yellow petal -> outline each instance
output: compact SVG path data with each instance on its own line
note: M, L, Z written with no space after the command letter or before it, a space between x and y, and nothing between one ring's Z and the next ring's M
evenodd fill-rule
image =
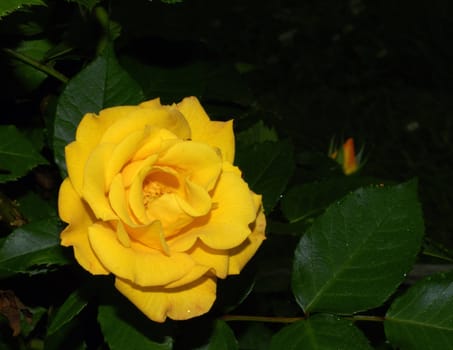
M183 231L176 235L167 238L167 243L171 249L172 251L181 252L185 252L189 250L194 246L198 239L197 234L193 230L189 230L189 232Z
M136 131L124 137L121 141L117 143L110 155L110 156L106 165L105 174L105 187L109 188L112 180L120 171L132 157L140 145L142 141L146 136L149 132L146 128L143 130Z
M145 204L145 200L143 190L143 183L145 178L151 170L155 161L157 158L157 156L152 156L140 163L141 167L132 178L130 187L129 196L129 204L130 208L133 213L142 224L147 224L151 221L146 212Z
M216 285L215 278L209 275L207 275L187 285L176 288L150 287L141 287L123 279L116 278L115 287L143 312L147 317L156 322L164 322L167 317L176 320L186 320L204 314L209 311L216 298Z
M141 169L132 183L129 194L129 201L131 209L137 217L144 224L157 220L161 221L163 229L167 235L172 233L191 221L191 217L184 212L178 202L178 197L184 193L177 172L169 167L150 165Z
M88 113L83 117L76 130L76 140L67 146L65 150L66 154L66 161L68 173L74 187L79 194L82 194L83 176L86 162L91 152L98 144L105 130L118 120L126 116L132 111L138 107L130 106L112 107L101 112L99 117L93 113Z
M249 225L256 219L256 209L253 197L246 183L238 176L234 173L230 172L224 172L220 177L217 185L212 196L212 202L216 204L209 214L201 218L197 218L180 233L181 236L194 236L198 237L208 246L214 249L231 249L241 244L251 232ZM171 243L171 247L179 251L176 247L180 242ZM185 238L184 241L186 244L192 240ZM188 248L180 244L179 248Z
M220 149L224 160L233 163L234 159L235 146L234 142L233 124L232 120L225 122L215 121L211 121L196 97L187 97L177 105L178 110L182 113L190 125L192 136L192 140L205 143Z
M206 215L208 213L212 206L211 198L208 192L202 187L186 179L185 184L185 199L180 196L176 196L177 201L181 209L190 216L195 217Z
M236 166L226 161L225 160L222 164L222 168L223 172L231 172L235 174L239 177L242 177L242 173L240 169Z
M117 223L117 230L116 228L117 238L118 240L124 247L129 248L131 247L131 242L128 234L123 224L119 221Z
M72 142L65 147L65 158L68 174L68 176L73 184L74 188L79 195L83 194L82 193L83 179L86 162L92 150L93 149L88 149L79 143L75 142Z
M164 285L179 279L189 272L194 265L193 261L187 254L177 253L167 256L160 251L148 248L138 243L131 241L131 248L124 247L118 240L115 231L106 224L98 223L93 225L89 229L89 239L92 247L99 259L106 268L117 276L131 281L136 284L143 286L157 286Z
M136 226L139 224L129 210L129 206L127 204L127 194L124 187L123 183L122 174L117 174L114 178L112 182L108 196L110 204L112 208L116 214L121 220L123 222L130 226Z
M207 272L212 270L209 266L195 265L188 274L187 274L180 279L176 281L170 283L166 285L165 286L166 289L173 288L181 287L185 285L189 284L198 280L207 273Z
M129 188L135 178L139 173L141 169L145 166L149 166L150 162L150 157L147 158L142 160L134 161L133 161L126 165L122 171L121 170L123 184L125 188ZM154 161L157 157L155 154L154 159Z
M61 245L68 247L73 245L75 258L82 267L93 274L108 274L109 272L100 262L92 249L88 239L88 227L93 224L95 219L90 210L81 199L73 187L69 179L67 177L63 182L60 188L58 203L60 217L65 222L70 223L61 234Z
M158 163L167 166L172 166L189 178L189 180L205 188L209 191L213 188L222 169L222 160L214 149L208 145L197 142L188 141L175 144L159 156Z
M156 109L138 107L126 116L128 117L118 120L107 129L101 139L101 143L118 143L128 135L137 131L142 130L146 127L160 128L169 130L179 138L184 139L190 138L190 127L182 114L175 110L171 111L165 108Z
M265 231L266 221L264 213L261 210L257 217L256 221L253 225L253 230L251 234L246 241L242 243L239 247L235 248L230 251L230 258L229 265L228 274L239 274L242 269L247 263L254 255L264 240L265 238Z
M86 163L82 193L83 198L85 199L92 209L96 217L106 221L116 219L117 217L110 205L107 196L108 187L106 187L105 170L116 145L110 144L104 144L97 147L91 154Z
M116 106L101 110L98 114L99 114L98 121L98 125L95 132L98 132L100 139L104 133L109 129L111 125L115 124L117 121L126 119L130 114L139 109L139 106ZM93 133L95 131L90 131ZM85 135L81 136L84 137Z
M176 135L171 132L167 130L163 129L150 128L150 133L148 137L143 141L143 145L137 150L132 159L133 161L145 159L151 155L158 154L173 146L176 143L182 142L182 140L176 137Z
M156 220L146 226L139 227L129 228L129 232L132 238L137 241L148 247L161 251L170 257L170 250L166 242L164 232L160 221Z
M180 206L180 201L177 194L173 193L166 193L148 203L147 210L147 214L150 220L160 220L166 236L172 235L191 222L194 219L186 213Z
M220 278L224 278L228 275L229 267L229 250L219 250L213 249L207 246L198 240L194 246L187 252L198 265L207 266L211 268L216 276Z

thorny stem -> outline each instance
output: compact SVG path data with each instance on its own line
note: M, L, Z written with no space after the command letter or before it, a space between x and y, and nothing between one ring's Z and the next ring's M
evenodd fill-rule
M30 57L16 51L4 47L3 51L9 55L35 68L49 75L66 84L70 80L66 76L47 65L41 63Z
M238 315L226 315L220 318L225 321L243 321L256 322L279 323L292 323L306 319L306 317L272 317L260 316ZM384 322L385 318L381 316L353 315L355 316L345 317L345 319L355 321Z

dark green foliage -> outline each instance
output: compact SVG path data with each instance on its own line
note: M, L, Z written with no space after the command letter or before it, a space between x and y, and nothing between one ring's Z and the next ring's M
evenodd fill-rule
M385 326L385 331L390 341L402 350L409 349L447 349L453 347L453 316L451 311L453 307L453 288L452 273L442 274L431 276L417 283L408 290L406 294L396 299L392 304L386 315Z
M297 300L305 312L322 311L343 314L351 314L380 306L394 292L409 271L420 248L423 231L421 211L416 198L416 187L413 182L394 187L380 186L359 189L348 195L344 199L329 206L324 214L317 218L306 234L302 237L295 254L293 276L293 290Z
M38 273L46 273L57 265L61 265L68 264L71 260L66 257L59 243L59 236L62 226L55 218L49 218L35 221L16 229L0 242L0 277L4 278L19 273L35 274Z
M453 258L453 189L449 185L453 175L452 102L453 52L450 45L452 3L446 0L426 3L409 2L331 1L323 2L160 0L0 0L0 38L2 42L0 73L3 82L0 145L0 290L11 290L22 304L0 299L0 349L172 349L181 350L368 349L453 349L453 273L435 274L413 284L420 277L412 268L415 263L448 271ZM240 275L218 281L217 300L210 312L194 320L153 323L114 290L112 276L91 276L75 262L72 249L61 248L59 235L65 225L57 218L58 185L66 174L64 147L74 139L77 126L85 113L96 113L106 107L131 104L158 97L167 105L190 95L198 97L213 120L233 120L236 139L235 163L254 192L262 194L267 221L266 241ZM353 137L357 150L363 146L367 162L358 174L344 176L341 166L327 156L330 140ZM22 333L13 338L8 323L18 315ZM5 214L12 209L20 220L12 223ZM367 327L366 319L377 327Z
M45 158L39 153L25 136L20 133L14 125L10 125L6 126L0 126L0 183L15 180L25 175L33 168L40 164L46 164L47 162Z
M300 349L319 350L366 350L371 348L367 340L361 332L352 323L333 316L320 314L313 317L307 320L300 321L285 327L273 336L269 350L287 349L292 350Z

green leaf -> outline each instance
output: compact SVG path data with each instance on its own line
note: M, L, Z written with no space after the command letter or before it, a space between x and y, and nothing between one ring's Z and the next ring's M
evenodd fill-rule
M101 109L113 106L124 105L132 105L140 102L144 99L142 90L139 86L123 69L119 64L114 54L113 50L110 46L105 49L101 55L97 58L70 81L65 88L59 99L56 111L56 116L54 124L54 141L53 141L55 161L64 175L66 174L66 169L64 151L64 147L75 139L75 132L78 125L84 114L89 112L98 113Z
M274 128L270 128L265 125L262 120L261 120L256 123L247 129L241 132L236 134L236 142L240 144L244 147L263 142L268 141L274 142L278 141L278 136Z
M286 218L291 223L296 223L305 220L321 213L327 206L343 197L350 192L365 185L376 184L382 183L379 179L367 178L353 176L342 176L294 186L283 196L281 207L282 211Z
M28 191L23 196L18 198L20 213L26 218L28 222L31 222L51 217L56 217L58 216L56 208L57 208L57 204L43 198L38 194L36 192Z
M121 317L123 316L114 306L108 305L101 305L99 308L98 320L105 338L111 350L121 350L125 349L132 350L140 350L144 349L155 350L167 350L172 349L172 345L173 343L171 338L166 338L163 343L156 342L147 337L151 332L152 321L148 320L147 331L144 333L134 326L137 321L137 317L131 322L125 318ZM129 315L123 315L126 317Z
M15 126L11 125L4 126L0 126L0 183L2 183L14 180L27 174L31 169L40 164L46 164L47 162L45 158L37 151L26 137L19 132Z
M355 327L352 322L341 319L331 315L318 314L306 320L302 320L285 327L273 336L270 345L270 350L282 350L280 349L291 350L301 349L308 350L359 350L372 349L367 339L360 330Z
M88 320L81 317L75 317L59 327L58 331L46 336L44 340L44 346L40 349L51 350L59 350L63 349L68 350L86 350L85 338L86 330L90 328L90 324L86 325ZM96 329L95 319L92 326L92 328Z
M416 185L414 181L395 186L381 186L359 189L347 196L342 200L328 207L324 214L318 217L308 231L301 239L296 249L292 280L293 292L299 304L306 312L317 311L348 314L380 306L395 290L403 280L410 269L420 248L423 232L422 212L417 199Z
M20 80L21 84L27 91L31 91L35 89L47 78L47 74L21 61L14 59L12 63L16 79ZM32 40L22 41L19 46L15 50L16 52L32 59L35 61L40 62L44 59L48 51L51 49L52 45L48 39L38 39L36 40Z
M59 331L66 325L71 321L84 309L88 303L88 299L84 297L82 290L77 290L72 293L60 307L55 314L52 319L47 331L47 337Z
M238 144L236 155L236 163L242 171L245 179L253 191L263 195L263 203L265 211L269 213L279 200L281 195L285 189L294 169L293 151L293 147L287 140L276 142L265 142L246 147Z
M268 327L262 323L254 322L247 322L244 329L239 336L238 340L240 349L255 350L263 350L268 349L272 336L274 332Z
M394 346L402 350L408 349L413 350L422 350L453 349L453 272L446 273L448 274L443 273L428 277L416 283L404 294L395 300L388 310L384 324L386 336Z
M33 274L46 272L54 265L62 265L67 264L71 261L64 255L63 249L60 245L59 234L61 230L60 223L55 217L42 220L36 221L16 229L8 236L1 241L0 246L0 278L4 278L17 273L24 273Z
M203 347L203 349L208 350L233 350L238 349L237 341L233 332L226 322L221 320L216 320L214 324L214 329L207 346Z
M45 6L44 2L40 0L2 0L0 3L0 18L1 18L11 13L24 7L24 6L39 5Z

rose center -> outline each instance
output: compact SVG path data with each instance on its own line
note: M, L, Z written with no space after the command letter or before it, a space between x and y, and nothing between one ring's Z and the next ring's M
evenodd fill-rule
M151 182L147 184L146 184L144 188L144 201L145 207L153 200L160 197L164 194L166 193L170 193L171 191L163 185L159 183L155 182Z
M144 204L147 209L148 204L164 195L168 193L173 193L177 191L179 186L179 181L175 175L164 172L159 171L151 173L147 176L143 184L143 190Z

